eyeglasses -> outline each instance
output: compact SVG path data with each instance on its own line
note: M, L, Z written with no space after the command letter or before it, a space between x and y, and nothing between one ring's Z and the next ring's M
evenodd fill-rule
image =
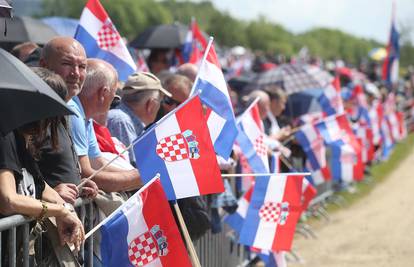
M177 106L181 104L181 102L177 101L170 97L165 96L162 101L162 103L166 104L167 105L175 105Z

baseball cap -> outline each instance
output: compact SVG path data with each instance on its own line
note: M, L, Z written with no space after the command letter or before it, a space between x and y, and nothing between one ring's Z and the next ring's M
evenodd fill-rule
M170 92L163 88L160 81L154 74L147 72L136 72L128 77L127 81L126 81L122 91L123 95L133 94L140 91L149 90L158 90L160 91L169 97L171 97L172 96Z

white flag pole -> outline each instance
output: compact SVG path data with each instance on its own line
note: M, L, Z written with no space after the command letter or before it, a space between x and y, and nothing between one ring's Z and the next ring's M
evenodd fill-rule
M293 172L291 173L242 173L228 174L224 174L220 175L224 178L235 177L260 177L265 176L282 175L286 176L291 175L299 175L308 176L312 174L309 172L302 172L304 173L298 172Z
M112 218L115 213L122 209L125 203L124 203L120 206L108 216L92 229L85 235L85 240L91 236L95 232L104 224ZM160 178L160 174L158 172L150 181L141 188L132 196L130 197L133 197L138 194L144 190L155 181L155 180Z
M185 240L187 247L189 251L190 257L192 261L194 267L201 267L199 260L192 241L190 237L189 233L184 220L180 209L176 201L175 200L174 207L175 211Z
M209 37L209 41L208 43L205 51L203 57L202 61L200 65L201 66L203 65L207 57L209 51L214 39L215 38L211 36ZM190 95L194 94L194 93L196 90L196 86L198 82L199 78L200 69L199 69L196 77L194 81L193 86L191 90Z

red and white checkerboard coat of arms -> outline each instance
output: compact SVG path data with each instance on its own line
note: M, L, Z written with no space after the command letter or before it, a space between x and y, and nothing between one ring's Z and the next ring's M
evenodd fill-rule
M288 215L289 215L289 203L287 202L278 203L274 202L265 202L262 206L259 211L259 217L265 222L272 223L276 223L282 225L286 223Z
M101 28L98 32L97 34L98 36L97 43L100 48L104 50L109 50L116 46L120 40L121 38L115 27L110 19L108 18L104 23Z
M256 138L254 145L256 152L259 156L266 156L268 151L268 147L267 146L264 142L264 136L262 133L260 136Z
M196 136L194 136L191 130L187 130L182 133L180 133L163 138L159 141L156 147L156 152L160 158L161 158L165 161L171 162L183 160L188 159L198 159L200 156L199 152L198 143L196 140Z
M154 225L151 230L142 234L136 238L129 244L129 248L128 253L129 259L133 266L144 266L155 260L159 257L164 256L168 254L168 244L166 238L161 230L158 225Z

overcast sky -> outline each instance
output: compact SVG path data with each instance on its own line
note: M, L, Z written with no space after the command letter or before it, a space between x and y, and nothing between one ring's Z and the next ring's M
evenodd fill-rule
M378 41L385 43L388 39L391 18L392 0L211 0L218 9L227 11L234 17L250 20L255 19L261 14L265 16L268 20L279 23L294 33L299 33L315 27L323 26L321 27L337 28L346 32L362 37L372 38ZM414 0L396 0L396 7L397 25L400 23L414 25ZM414 33L411 33L411 40L414 40Z

